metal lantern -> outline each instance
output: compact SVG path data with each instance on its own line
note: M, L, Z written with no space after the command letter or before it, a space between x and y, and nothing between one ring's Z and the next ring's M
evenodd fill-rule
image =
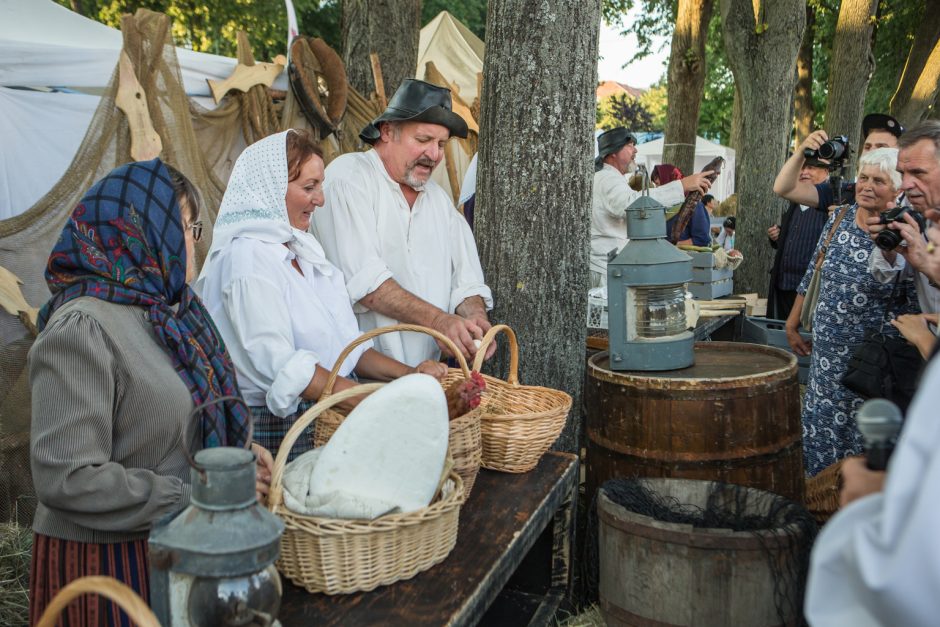
M608 289L610 367L614 370L664 371L687 367L693 364L694 335L687 330L685 307L685 284L692 279L692 259L666 240L665 207L645 194L632 203L626 211L628 242L616 257L609 261L607 269Z
M280 578L273 565L279 554L279 541L285 525L279 519L257 503L255 492L255 454L240 448L220 447L198 451L191 472L192 493L190 506L167 523L153 527L149 540L151 605L162 625L177 627L276 626L282 590Z

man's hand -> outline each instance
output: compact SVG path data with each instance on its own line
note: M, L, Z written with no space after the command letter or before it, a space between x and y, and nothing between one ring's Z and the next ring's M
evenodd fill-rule
M468 361L472 359L476 352L476 345L473 340L481 340L484 334L483 329L472 320L459 315L451 314L441 311L433 320L431 327L438 331L452 340L458 349ZM452 351L445 345L438 341L438 343L443 353L450 355Z
M457 314L473 322L482 330L484 335L489 331L492 325L489 321L484 300L479 296L471 296L464 300L456 309ZM497 342L493 340L488 347L484 359L489 360L496 351ZM476 343L473 351L474 357L476 352Z
M886 473L882 471L876 471L868 470L864 457L851 457L844 460L841 467L842 483L842 488L840 492L840 507L844 507L855 500L873 493L879 492L883 489Z
M780 225L774 225L769 227L767 231L768 238L775 243L778 239L780 234Z
M816 151L829 139L825 130L820 129L812 133L801 143L796 152L802 159L806 149L810 149Z
M928 327L928 323L937 324L938 314L904 314L891 321L892 325L899 330L901 335L917 348L923 358L927 359L937 339Z
M712 171L707 171L694 174L681 179L682 186L685 193L688 193L694 191L699 191L703 194L707 193L713 183L707 178L715 173Z
M416 373L420 373L429 375L440 381L448 374L448 368L446 364L442 362L434 360L425 360L417 365L414 369Z
M807 356L810 354L812 343L806 340L801 336L796 327L786 324L785 329L788 342L794 353L800 356Z
M940 284L940 211L936 210L928 210L925 215L932 222L932 226L927 230L927 234L928 242L925 248L926 255L924 265L921 270L933 284Z
M256 457L256 498L261 505L266 505L267 498L273 473L274 460L271 453L265 448L256 442L252 442L251 449Z

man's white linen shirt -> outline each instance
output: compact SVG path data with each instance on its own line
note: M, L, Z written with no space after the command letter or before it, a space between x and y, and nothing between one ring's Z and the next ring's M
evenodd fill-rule
M442 310L451 313L468 297L481 296L488 310L492 307L492 293L486 285L473 236L465 219L454 207L452 200L440 186L430 180L418 195L413 207L409 206L398 183L391 178L375 150L362 153L348 153L334 159L325 171L325 205L316 211L313 218L313 230L331 262L338 266L346 278L346 286L362 331L399 322L358 304L359 300L374 291L389 278L393 278L401 287ZM412 366L441 355L436 343L430 336L414 333L392 333L375 337L376 348L387 355Z
M940 424L936 409L940 403L940 359L935 358L924 373L918 392L909 408L899 442L890 460L883 491L856 500L838 512L823 528L814 545L806 591L805 614L812 627L925 627L937 625L940 612L940 457Z
M873 250L869 260L869 270L873 277L883 284L894 281L896 276L900 273L902 279L913 274L919 303L922 313L940 313L940 289L930 284L930 280L925 274L915 271L901 254L897 254L894 264L890 264L885 258L882 249L876 246Z
M592 202L590 267L592 271L603 275L606 284L607 256L610 251L615 248L619 251L628 241L625 213L626 208L643 194L631 188L623 174L610 164L604 163L603 168L594 174ZM681 181L672 182L649 190L650 197L668 208L684 201L685 195Z
M283 245L251 238L236 238L218 253L217 273L200 279L197 287L226 344L236 369L239 386L249 406L265 406L276 415L286 418L297 410L301 394L313 378L317 364L328 370L332 368L343 349L360 334L348 297L341 272L334 267L328 276L300 258ZM346 377L353 369L364 351L372 345L368 342L356 348L345 361L338 373ZM295 258L299 263L303 276L290 264Z

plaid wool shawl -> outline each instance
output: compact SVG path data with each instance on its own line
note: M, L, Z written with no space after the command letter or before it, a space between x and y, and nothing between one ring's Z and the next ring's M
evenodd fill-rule
M76 298L88 296L114 303L146 308L158 340L164 347L197 406L224 396L240 396L234 368L223 341L202 302L186 282L186 249L181 213L167 168L159 159L120 166L90 188L70 216L48 260L45 277L53 296L40 310L38 324L40 331L58 307ZM249 434L250 414L242 402L226 401L205 407L200 414L204 447L244 446Z

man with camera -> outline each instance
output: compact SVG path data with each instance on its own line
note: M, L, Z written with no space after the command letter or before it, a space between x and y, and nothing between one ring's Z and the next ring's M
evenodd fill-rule
M940 151L940 122L925 122L900 138L897 170L902 173L902 189L911 207L901 206L890 209L879 217L868 219L869 231L876 245L868 264L873 276L883 283L893 281L899 275L915 274L915 284L921 309L925 314L918 316L902 316L892 323L899 328L903 335L923 352L932 345L940 306L940 267L936 262L937 255L932 255L935 245L928 238L927 232L930 220L936 221L940 213Z
M768 316L778 320L786 320L796 298L796 289L804 275L828 216L825 211L811 210L807 205L791 202L780 223L770 227L767 232L770 244L776 251L771 273L770 287L768 295ZM818 158L805 159L800 170L798 182L814 186L828 180L829 162Z
M808 136L781 169L774 183L774 192L787 200L810 207L828 210L830 206L854 203L854 184L843 182L838 174L851 151L847 138L841 135L830 139L825 130L817 130ZM899 137L905 132L903 127L894 117L877 113L865 116L863 123L863 144L859 156L873 149L888 147L897 147ZM830 163L831 180L813 184L799 180L799 175L804 160L814 157L825 159Z

